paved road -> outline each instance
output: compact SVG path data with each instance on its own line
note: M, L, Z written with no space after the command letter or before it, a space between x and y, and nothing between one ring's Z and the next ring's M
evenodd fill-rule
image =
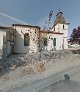
M76 67L72 69L66 70L68 71L63 71L55 75L51 76L50 77L36 82L29 85L26 85L20 88L16 89L15 89L12 91L9 92L80 92L80 66L79 66L77 67ZM64 74L68 74L70 76L70 80L65 81L64 78Z
M49 86L38 91L39 92L80 92L80 72L78 72L76 73L71 76L70 75L70 80L62 80Z

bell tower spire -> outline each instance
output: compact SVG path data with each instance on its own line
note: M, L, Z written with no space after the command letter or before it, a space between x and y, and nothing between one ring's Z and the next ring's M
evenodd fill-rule
M56 18L54 22L54 26L58 24L58 23L63 24L67 24L66 20L65 19L61 10L60 9L59 7L59 12L57 13Z

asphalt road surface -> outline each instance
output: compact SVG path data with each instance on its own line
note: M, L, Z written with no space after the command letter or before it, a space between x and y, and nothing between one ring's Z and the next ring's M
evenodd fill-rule
M52 84L52 85L38 91L39 92L80 92L80 72L78 72L70 76L70 80L62 80L56 83Z
M80 92L80 65L78 66L77 66L73 68L71 68L67 70L65 70L55 74L55 75L48 77L39 81L37 81L28 85L25 85L19 88L15 89L14 89L11 91L9 92ZM67 76L64 76L65 75Z

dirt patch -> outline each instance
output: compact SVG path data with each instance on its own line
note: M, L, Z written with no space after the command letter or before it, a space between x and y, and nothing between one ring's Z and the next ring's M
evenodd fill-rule
M45 63L43 63L39 62L41 63L36 63L34 69L35 72L42 72L46 70L45 65Z

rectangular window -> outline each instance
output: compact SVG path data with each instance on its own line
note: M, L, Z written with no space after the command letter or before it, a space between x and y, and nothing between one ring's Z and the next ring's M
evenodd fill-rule
M64 26L63 24L63 28L64 30Z
M24 34L24 46L29 46L30 44L30 40L29 33L25 33L27 34Z
M47 38L44 38L44 46L47 46Z
M54 26L54 30L55 32L55 28Z
M53 46L56 46L56 38L54 38L53 41Z

